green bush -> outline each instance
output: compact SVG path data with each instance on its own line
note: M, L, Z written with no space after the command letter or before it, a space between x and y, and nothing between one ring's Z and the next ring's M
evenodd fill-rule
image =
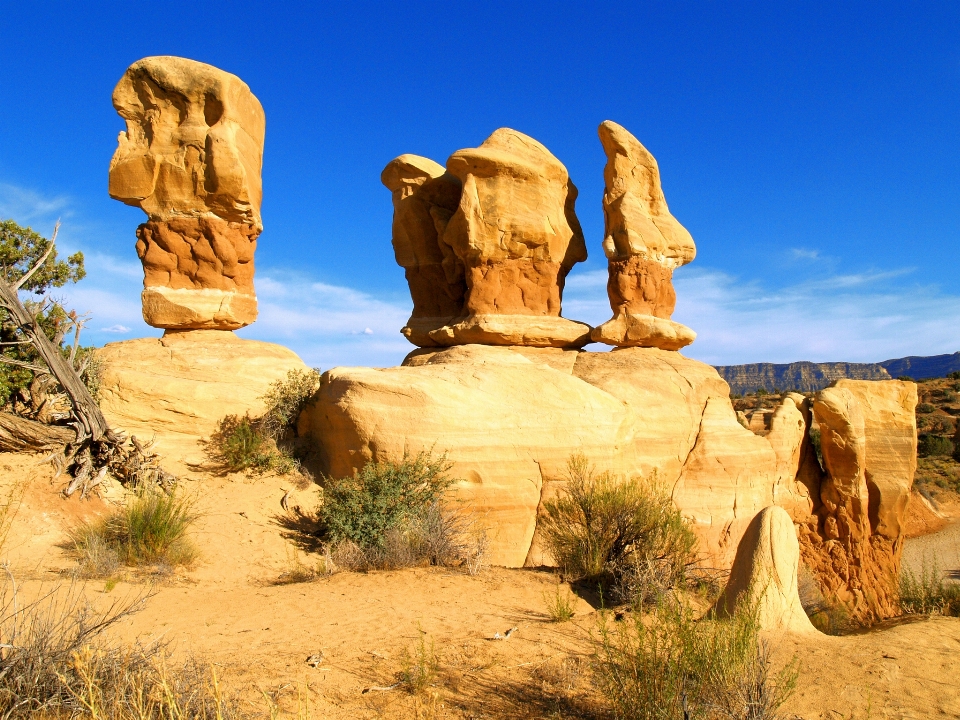
M960 380L960 371L956 371L949 373L947 376L948 378L956 380Z
M914 378L910 376L906 375L902 375L895 378L900 381L915 382Z
M906 614L926 615L937 614L959 617L960 613L960 584L946 581L937 561L929 563L925 557L920 573L916 575L907 568L902 569L900 581L900 599L902 611Z
M935 406L929 403L922 402L916 406L916 410L918 413L922 413L926 414L934 412L937 408Z
M316 391L320 383L321 374L318 368L308 370L290 370L285 379L274 382L261 398L266 408L263 416L256 422L265 436L278 440L286 431L294 430L299 414Z
M947 438L938 435L928 434L924 434L919 437L918 444L918 455L921 457L948 457L952 455L955 449L953 442Z
M73 550L81 565L82 573L89 576L110 576L121 564L134 567L151 566L172 567L191 564L197 555L196 547L186 538L186 531L197 519L192 500L176 494L169 494L144 487L121 507L105 517L79 525L71 533Z
M574 579L613 581L622 597L644 591L651 582L655 591L682 581L689 565L693 563L696 537L668 495L652 481L619 479L607 472L598 475L579 453L568 460L566 487L557 497L544 503L544 512L539 524L546 545L564 573Z
M426 512L438 503L455 480L448 475L452 466L446 459L446 454L435 459L430 452L421 452L412 457L405 453L399 462L369 462L352 477L340 479L324 478L323 502L319 511L319 518L323 540L333 544L349 540L363 550L371 548L382 548L386 545L389 531L408 531L421 522Z
M656 720L734 718L769 720L780 717L778 711L792 693L797 679L796 660L775 675L771 670L768 644L760 639L754 614L742 612L729 620L697 619L692 610L684 606L658 604L648 618L633 612L633 618L611 630L604 613L600 614L598 639L595 654L595 676L602 693L613 705L614 717L635 720Z
M250 471L259 473L274 472L281 474L292 472L296 466L293 458L279 450L274 440L263 432L256 421L247 415L242 416L228 415L221 419L215 432L207 443L207 454L224 469L235 472Z

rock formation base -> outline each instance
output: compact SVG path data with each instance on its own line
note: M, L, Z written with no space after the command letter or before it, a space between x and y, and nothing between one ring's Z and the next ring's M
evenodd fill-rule
M474 314L451 324L431 331L427 334L434 344L441 346L476 344L511 346L574 348L582 347L590 341L591 328L587 325L560 317L543 315Z
M298 356L287 348L274 344L239 338L230 331L199 330L167 333L161 338L146 338L107 344L97 352L104 363L100 394L101 407L112 426L145 441L156 435L156 448L171 471L178 472L177 465L194 465L203 461L204 455L199 440L210 436L216 429L218 421L227 414L261 413L262 409L260 398L273 382L284 378L289 370L307 368Z
M678 350L692 343L697 335L692 329L670 320L649 315L639 315L622 313L592 330L590 337L591 341L622 347L651 347L667 350Z
M235 330L253 323L258 315L257 296L235 292L213 289L173 289L166 286L145 287L141 296L144 321L154 327L173 330Z

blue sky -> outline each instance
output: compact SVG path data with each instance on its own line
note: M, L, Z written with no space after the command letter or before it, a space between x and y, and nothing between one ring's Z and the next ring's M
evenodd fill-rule
M580 192L577 208L591 256L570 274L563 315L595 324L608 319L602 237L603 155L595 128L609 118L630 129L658 159L669 208L696 238L698 258L675 274L679 305L673 318L699 331L698 340L683 353L714 364L803 360L867 361L960 351L960 3L695 3L228 3L5 3L0 31L0 213L47 234L62 216L62 247L87 254L88 278L61 294L90 317L86 340L94 344L158 334L140 319L141 269L134 250L135 228L146 216L107 197L107 168L123 123L111 106L111 91L128 65L145 55L172 54L207 62L242 77L261 101L267 114L262 233L256 259L261 318L240 335L283 343L316 366L396 364L412 348L398 333L411 304L390 245L391 202L378 177L387 161L407 151L442 161L456 149L476 146L499 126L513 127L540 140L566 165Z

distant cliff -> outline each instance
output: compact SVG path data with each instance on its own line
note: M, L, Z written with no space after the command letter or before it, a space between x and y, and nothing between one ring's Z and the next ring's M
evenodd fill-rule
M878 364L865 364L838 362L828 363L817 363L803 361L787 364L760 363L730 366L720 366L716 368L720 374L730 385L732 393L739 394L751 393L760 388L771 392L775 390L796 390L802 392L812 392L827 387L833 380L844 378L871 380L881 380L892 379L887 370Z
M786 364L761 363L716 367L719 373L729 384L733 394L753 393L760 387L769 392L795 390L803 392L812 392L826 387L835 380L843 378L871 380L882 380L906 376L917 380L932 377L943 377L952 372L960 371L960 352L952 354L924 357L913 356L876 363L847 363L843 362L817 363L804 361Z
M913 356L890 360L878 364L885 368L892 377L907 376L917 379L933 377L944 377L950 373L960 371L960 352L956 353L924 357Z

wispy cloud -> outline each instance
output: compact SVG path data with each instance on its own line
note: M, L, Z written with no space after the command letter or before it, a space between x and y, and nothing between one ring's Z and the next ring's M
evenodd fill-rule
M676 280L678 303L674 319L698 331L698 340L683 353L716 365L752 362L830 361L835 360L869 362L903 356L951 353L960 350L960 297L940 293L937 288L898 282L909 270L842 275L770 289L759 282L745 282L720 271L702 269L685 271Z
M796 260L816 260L820 258L820 254L819 250L802 248L792 248L790 251L792 258Z
M125 326L120 324L116 324L109 327L101 328L101 332L116 333L121 334L130 333L131 328Z
M69 198L65 195L53 196L46 196L35 191L10 184L0 183L0 218L6 219L11 218L22 225L28 225L50 221L51 217L55 220L57 216L67 216L71 214ZM44 228L35 228L39 232Z

